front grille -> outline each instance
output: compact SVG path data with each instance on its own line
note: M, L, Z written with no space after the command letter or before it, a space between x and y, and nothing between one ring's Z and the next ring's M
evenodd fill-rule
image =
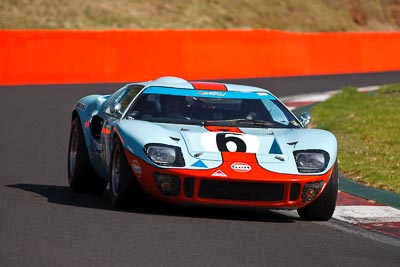
M298 199L299 198L301 185L298 183L293 183L292 185L291 183L290 192L290 201L294 201Z
M200 184L199 193L199 197L203 198L220 199L232 200L255 201L278 201L283 200L284 196L284 184L270 183L244 182L221 181L207 180L202 180Z
M186 178L184 181L184 195L189 198L193 197L194 185L194 178Z

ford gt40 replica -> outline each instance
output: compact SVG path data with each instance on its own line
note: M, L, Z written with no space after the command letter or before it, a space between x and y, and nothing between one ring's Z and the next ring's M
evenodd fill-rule
M207 82L191 82L175 77L162 77L153 81L128 84L111 95L90 95L79 100L73 108L71 129L69 142L68 173L70 187L77 192L103 193L109 183L112 201L115 207L126 207L144 202L150 197L176 204L197 205L259 207L275 209L296 209L301 218L307 220L329 220L335 209L338 189L337 142L334 135L324 130L305 128L312 118L307 114L303 114L298 118L278 99L267 90L249 86Z

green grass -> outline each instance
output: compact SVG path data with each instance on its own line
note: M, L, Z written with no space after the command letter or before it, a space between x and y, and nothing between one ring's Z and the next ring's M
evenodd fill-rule
M400 84L382 86L378 91L366 94L360 93L354 88L349 87L326 101L316 105L312 108L313 124L316 127L328 130L334 133L338 140L339 146L338 159L340 171L346 176L359 182L375 188L393 191L400 194Z
M396 0L370 0L366 1L356 0L232 0L116 0L112 1L106 0L0 0L0 29L115 29L127 28L142 29L162 28L187 29L225 29L238 28L242 29L257 28L265 28L300 32L337 31L400 31L400 2Z

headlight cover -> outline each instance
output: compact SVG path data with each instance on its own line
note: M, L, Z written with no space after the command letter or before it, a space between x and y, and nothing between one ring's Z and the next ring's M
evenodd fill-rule
M317 173L321 172L325 170L328 164L329 160L329 155L326 151L320 150L306 150L304 151L296 151L295 150L294 155L299 173Z
M145 151L148 157L155 163L159 165L166 166L184 166L183 156L182 158L181 153L181 152L179 147L171 146L160 144L149 144L145 146Z

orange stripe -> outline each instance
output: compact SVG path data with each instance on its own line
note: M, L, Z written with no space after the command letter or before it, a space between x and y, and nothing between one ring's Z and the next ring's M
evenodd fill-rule
M255 153L237 152L221 152L223 158L223 162L231 162L242 161L248 163L256 163L258 162Z
M204 126L204 128L211 132L229 132L242 133L242 132L238 127L224 126Z
M111 133L111 129L102 128L102 134L110 135Z
M226 91L227 89L225 85L220 83L204 82L191 82L195 89L200 90L211 90L222 91Z

